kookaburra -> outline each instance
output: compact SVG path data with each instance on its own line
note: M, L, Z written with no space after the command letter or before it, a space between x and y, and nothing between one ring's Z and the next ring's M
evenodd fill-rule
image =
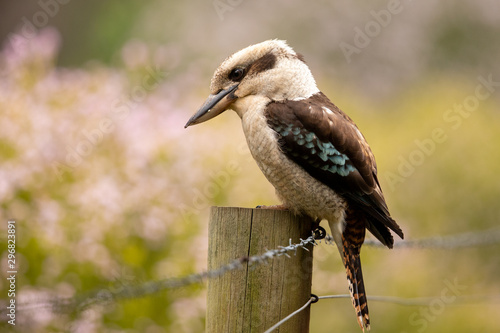
M346 269L350 293L360 327L369 329L369 317L360 261L360 249L364 241L366 228L387 247L392 248L393 240L390 229L403 239L403 232L390 215L378 180L376 162L369 146L354 122L325 96L317 87L315 80L303 58L282 40L269 40L240 50L225 60L215 72L211 82L210 95L206 101L187 123L185 127L204 122L231 108L239 115L250 152L263 173L276 190L277 195L283 203L281 207L310 217L315 220L327 220Z

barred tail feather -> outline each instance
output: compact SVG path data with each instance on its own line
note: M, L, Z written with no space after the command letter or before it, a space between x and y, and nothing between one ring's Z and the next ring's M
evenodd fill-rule
M368 308L362 273L361 266L359 247L349 246L348 242L343 238L343 256L351 298L357 317L358 322L362 330L366 329L370 330L370 324Z

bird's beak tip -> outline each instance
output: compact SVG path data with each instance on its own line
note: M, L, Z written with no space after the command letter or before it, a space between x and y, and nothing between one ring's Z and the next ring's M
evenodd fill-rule
M192 125L197 124L192 120L194 119L190 119L184 126L184 129L186 129Z
M214 117L226 110L227 107L237 98L234 94L234 91L237 89L238 85L234 85L216 94L210 95L205 102L200 108L188 121L184 127L185 128L196 124L201 123Z

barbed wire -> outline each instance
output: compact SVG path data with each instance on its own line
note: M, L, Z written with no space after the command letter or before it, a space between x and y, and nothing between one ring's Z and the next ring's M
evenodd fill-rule
M379 302L395 304L405 306L425 306L434 300L436 300L436 296L420 297L410 298L406 298L394 296L381 296L367 295L367 300L374 302ZM500 301L500 294L492 294L490 295L455 295L453 303L448 303L451 305L461 305L465 304L489 301ZM318 296L318 300L325 299L331 299L350 298L350 295L346 294L340 294L338 295L334 295ZM441 296L437 296L438 299Z
M477 232L470 232L454 235L433 237L413 240L402 240L394 242L394 248L401 248L452 249L485 246L500 244L500 228L495 228ZM373 239L366 239L364 245L372 247L379 247L384 248L385 246L377 240ZM333 238L330 234L325 237L325 243L335 245Z
M263 254L238 258L229 263L214 270L209 270L179 278L169 278L157 281L149 281L138 285L124 284L119 288L105 288L70 298L60 298L56 297L41 301L20 303L18 309L20 311L27 311L50 307L55 312L80 312L92 306L114 302L122 300L142 297L166 290L180 288L221 276L228 272L242 268L245 264L252 265L264 263L277 257L284 256L290 257L289 252L296 254L298 249L308 250L307 245L318 245L317 241L320 237L312 235L305 239L300 239L300 242L293 244L290 238L288 246L279 246L275 249L267 250ZM500 244L500 227L494 229L472 233L466 233L455 235L397 242L393 244L395 248L426 248L449 249L472 247ZM387 296L368 296L374 301L387 302L404 305L418 305L427 304L432 298L409 299ZM471 300L476 298L482 300L490 298L500 299L500 295L486 296L469 296ZM368 240L364 243L369 246L382 247L383 245L374 240ZM323 241L327 244L334 244L333 237L327 234ZM319 298L349 298L349 295L320 296ZM308 307L304 305L297 313ZM2 310L2 314L6 311Z
M428 306L432 301L436 300L436 297L405 298L392 296L367 296L368 301L383 302L407 306ZM301 307L284 318L263 333L270 333L295 316L304 310L313 303L323 299L335 299L350 298L350 295L346 294L335 295L317 296L312 294L308 301ZM460 306L464 303L492 301L500 301L500 294L492 295L456 295L453 303L448 303L451 305Z
M230 271L242 268L247 262L250 266L256 264L264 263L276 257L283 256L291 257L288 253L292 252L296 254L299 248L309 251L306 246L310 244L317 245L314 234L305 239L300 239L301 242L293 244L290 238L288 246L279 246L275 249L269 250L260 255L246 256L236 259L229 263L217 269L194 274L179 278L170 278L158 281L151 281L137 285L125 285L121 288L117 289L113 288L100 289L83 295L72 298L54 298L33 304L32 302L21 303L18 308L21 311L35 310L42 308L51 307L57 312L71 312L75 311L80 312L94 305L109 303L113 301L142 297L168 289L175 289L202 282L207 279L215 278L221 276Z
M301 312L314 302L317 302L320 298L315 295L311 295L311 296L307 302L300 308L293 312L289 315L281 320L270 328L265 331L264 333L270 333L276 329L290 319Z
M437 237L415 240L399 241L394 243L394 248L422 248L451 249L484 246L500 244L500 228L477 232L472 232L449 236ZM407 306L428 306L436 297L405 298L393 296L367 296L368 301L383 302ZM351 298L348 294L320 296L314 295L301 307L265 331L265 333L270 333L302 311L312 304L315 298L318 300L325 299L330 299ZM464 303L492 301L500 301L500 294L495 294L491 295L457 295L452 305L461 305ZM375 247L386 247L376 240L369 239L364 242L365 245ZM334 238L330 235L326 235L324 241L326 244L335 245Z

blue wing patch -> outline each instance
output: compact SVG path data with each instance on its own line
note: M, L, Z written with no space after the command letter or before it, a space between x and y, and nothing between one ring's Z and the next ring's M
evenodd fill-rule
M323 142L317 138L315 134L299 127L295 127L291 125L284 126L279 125L272 128L281 136L284 143L282 146L283 150L295 158L301 159L311 167L342 176L347 176L352 172L357 170L346 155L338 151L331 142Z

